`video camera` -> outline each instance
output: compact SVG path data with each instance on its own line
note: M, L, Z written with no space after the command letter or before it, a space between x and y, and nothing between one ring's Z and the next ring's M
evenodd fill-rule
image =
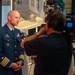
M71 32L69 33L73 33L74 23L74 21L72 20L68 21L66 21L66 23L65 30Z
M23 32L21 32L20 35L21 38L23 39L27 37L27 34Z
M75 41L75 28L74 19L70 18L67 18L65 28L64 26L63 33L69 34L68 35L70 36L72 43L74 39Z

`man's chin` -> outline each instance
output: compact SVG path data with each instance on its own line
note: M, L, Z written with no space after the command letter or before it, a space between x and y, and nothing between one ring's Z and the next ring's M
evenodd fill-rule
M13 25L15 26L19 25L17 24Z

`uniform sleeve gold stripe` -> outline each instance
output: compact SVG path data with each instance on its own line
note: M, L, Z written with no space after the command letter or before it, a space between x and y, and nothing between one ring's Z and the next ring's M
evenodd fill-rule
M24 60L24 55L23 54L18 57Z
M0 64L4 67L8 64L10 60L6 57L1 61L3 62L0 62Z

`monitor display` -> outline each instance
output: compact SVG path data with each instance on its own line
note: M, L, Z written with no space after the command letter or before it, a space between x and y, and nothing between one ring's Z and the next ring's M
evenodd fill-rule
M72 20L68 21L66 21L66 25L63 30L63 33L70 32L72 32L74 27L74 21Z
M69 28L73 28L74 23L72 22L74 21L67 21L67 23L66 27Z

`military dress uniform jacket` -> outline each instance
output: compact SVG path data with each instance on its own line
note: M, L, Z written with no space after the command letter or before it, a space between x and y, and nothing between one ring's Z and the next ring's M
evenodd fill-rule
M14 34L12 34L12 33L8 26L6 25L1 28L0 29L0 75L21 75L21 71L20 74L18 70L18 72L12 71L14 70L10 68L10 67L13 61L14 62L22 61L23 64L24 60L24 51L20 46L21 38L19 34L20 32L18 29L14 28Z

